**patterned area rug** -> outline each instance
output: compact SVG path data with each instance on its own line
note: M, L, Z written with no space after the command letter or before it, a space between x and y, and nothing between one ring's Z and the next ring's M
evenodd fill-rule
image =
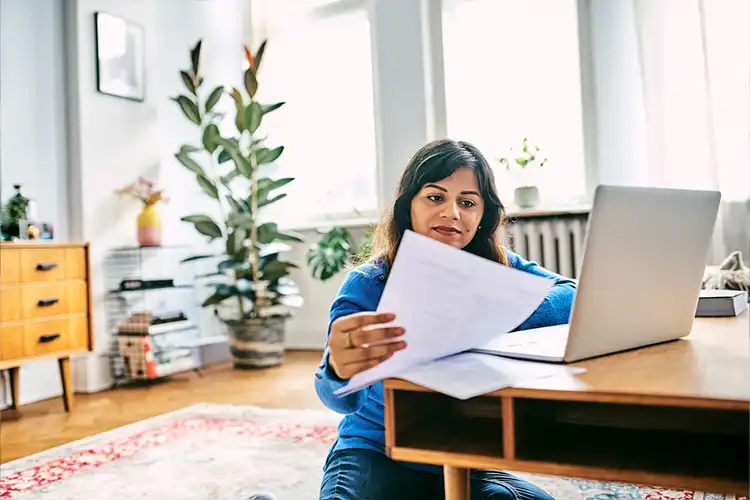
M94 436L3 465L0 483L0 499L28 500L45 499L65 500L102 498L203 500L208 499L244 500L253 492L265 491L272 493L280 500L312 500L317 498L322 465L328 449L336 434L337 414L320 411L267 410L244 406L200 404ZM630 485L522 474L560 500L730 500L736 497L659 489Z

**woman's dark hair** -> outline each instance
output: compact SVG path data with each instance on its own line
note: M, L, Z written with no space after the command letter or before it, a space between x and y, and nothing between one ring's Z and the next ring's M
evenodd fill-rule
M474 146L466 142L447 139L440 139L429 143L418 150L409 161L401 177L394 203L375 230L372 242L371 260L383 260L387 272L393 264L398 247L405 231L412 228L411 217L411 202L425 184L440 181L451 175L459 168L470 168L476 172L481 196L484 201L484 212L478 229L474 237L464 250L484 258L507 265L508 261L503 246L501 229L505 221L505 210L496 191L494 175L491 167L482 153Z

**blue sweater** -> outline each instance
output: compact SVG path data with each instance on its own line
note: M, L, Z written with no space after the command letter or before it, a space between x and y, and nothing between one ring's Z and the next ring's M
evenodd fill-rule
M341 449L366 449L384 453L384 419L383 388L380 382L360 391L344 397L337 396L333 392L349 383L338 378L329 363L327 346L321 363L316 372L315 386L318 396L328 408L345 415L338 426L338 437L332 448L331 452ZM539 307L517 330L568 323L576 287L576 281L555 274L507 250L509 265L517 269L554 280L555 284ZM330 309L330 323L340 317L363 311L375 311L384 290L385 282L383 265L368 263L350 272L341 287Z

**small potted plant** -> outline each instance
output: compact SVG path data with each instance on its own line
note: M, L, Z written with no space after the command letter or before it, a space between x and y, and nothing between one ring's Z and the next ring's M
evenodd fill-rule
M546 157L541 156L539 146L535 145L529 143L528 138L524 138L522 144L522 150L518 155L514 155L512 148L509 157L504 157L498 158L498 161L510 171L515 168L519 169L519 183L514 191L514 202L520 208L531 208L537 206L540 200L539 188L533 182L533 175L536 170L544 166L547 161Z
M137 199L143 203L143 207L137 219L137 239L140 246L160 246L162 241L161 234L161 221L160 216L156 208L157 203L161 201L166 201L163 190L155 190L153 182L141 176L135 182L131 183L116 191L116 194L121 196L126 195Z

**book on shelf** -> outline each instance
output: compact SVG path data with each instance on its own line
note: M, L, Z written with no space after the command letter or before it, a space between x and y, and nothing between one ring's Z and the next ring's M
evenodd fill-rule
M133 314L124 322L118 328L118 335L150 335L167 333L192 328L195 326L186 316L182 311L169 311L157 315L150 312L138 312Z

